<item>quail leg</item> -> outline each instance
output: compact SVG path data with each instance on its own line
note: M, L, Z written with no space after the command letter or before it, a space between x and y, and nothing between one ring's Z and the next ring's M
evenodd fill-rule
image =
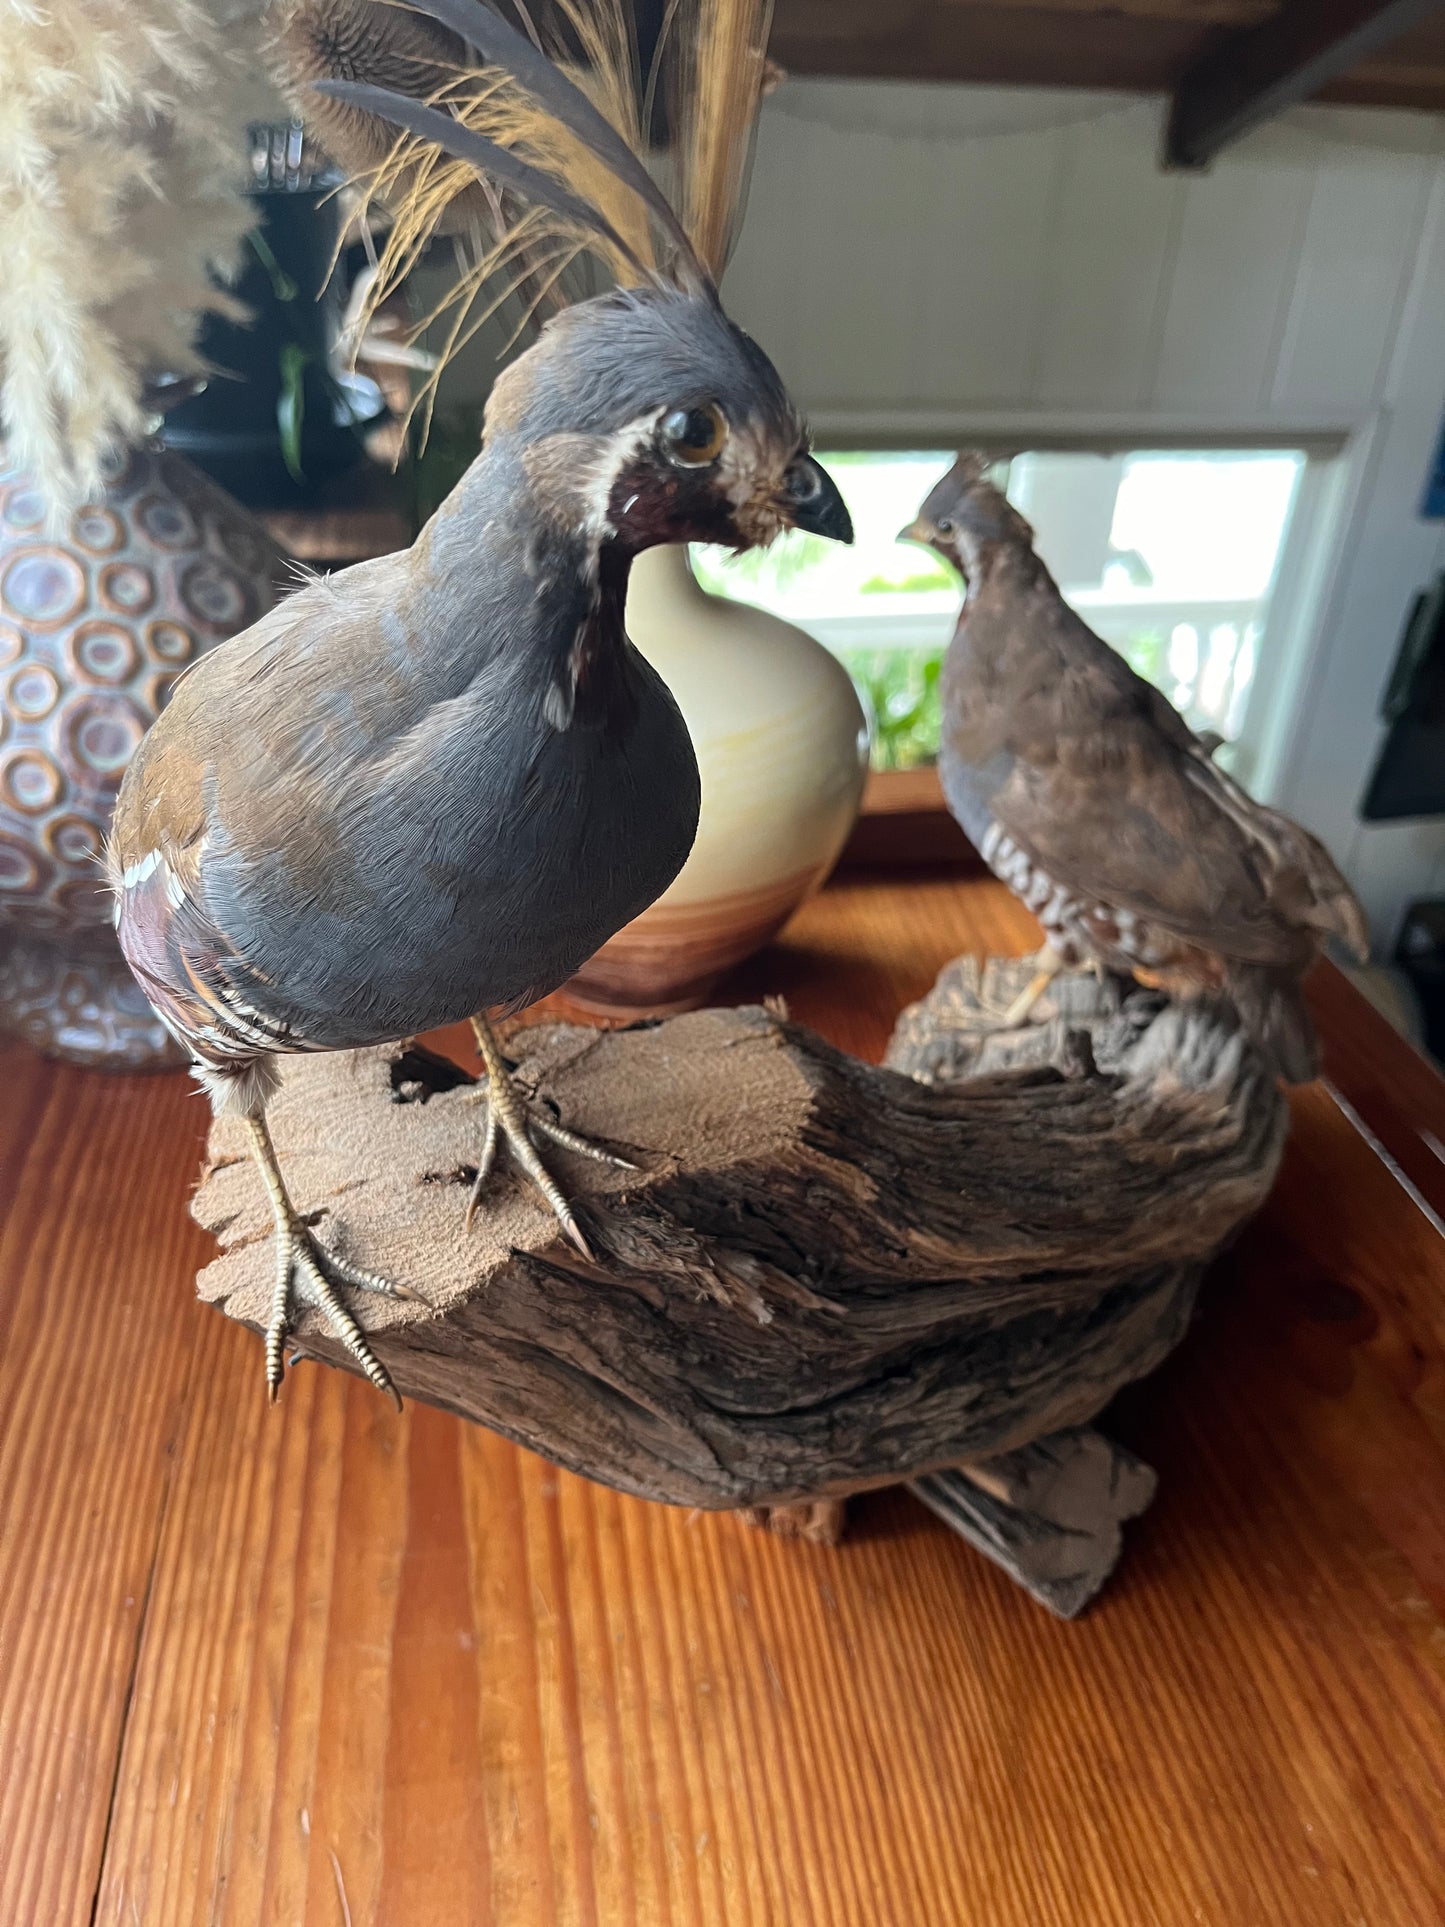
M558 1123L518 1090L490 1022L480 1014L471 1020L479 1051L486 1069L486 1124L477 1173L467 1205L466 1224L470 1228L501 1141L552 1210L570 1241L584 1258L593 1259L593 1253L562 1190L541 1159L533 1140L535 1134L581 1156L622 1169L636 1169L627 1160L605 1151Z
M1003 1014L1000 1025L1005 1031L1021 1027L1028 1018L1035 1005L1064 966L1062 958L1051 944L1045 944L1036 957L1036 971L1029 983Z
M401 1408L401 1400L387 1371L373 1353L362 1330L342 1301L337 1284L390 1297L416 1299L416 1293L363 1269L322 1246L299 1215L286 1189L265 1115L246 1118L255 1156L275 1215L277 1270L265 1343L267 1389L270 1402L276 1402L283 1380L285 1343L292 1330L294 1308L299 1305L316 1308L374 1386Z

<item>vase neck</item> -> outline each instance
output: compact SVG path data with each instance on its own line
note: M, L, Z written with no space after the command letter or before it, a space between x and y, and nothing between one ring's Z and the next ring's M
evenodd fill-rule
M646 625L652 618L675 613L681 601L703 603L711 599L698 583L693 573L686 545L662 545L642 551L632 561L628 595L629 615Z

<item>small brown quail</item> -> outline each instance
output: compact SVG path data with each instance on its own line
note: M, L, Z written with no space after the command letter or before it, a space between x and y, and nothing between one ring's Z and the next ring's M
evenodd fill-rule
M1316 1075L1319 1054L1301 983L1327 937L1333 934L1364 956L1368 935L1359 902L1319 841L1287 817L1252 800L1218 765L1172 706L1071 610L1035 550L1030 525L987 479L987 458L966 452L932 491L903 538L929 545L966 577L966 597L943 668L940 774L948 806L989 866L1040 919L1047 941L1038 976L1006 1018L1020 1023L1059 966L1092 963L1184 996L1220 991L1233 1000L1247 1033L1282 1077L1300 1083Z

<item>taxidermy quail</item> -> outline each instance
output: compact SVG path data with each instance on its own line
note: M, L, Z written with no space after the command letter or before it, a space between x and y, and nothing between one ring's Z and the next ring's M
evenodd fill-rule
M547 218L572 246L593 245L635 281L562 311L497 381L487 404L482 453L411 549L306 585L253 628L195 663L130 764L116 805L110 859L120 943L149 1000L186 1048L217 1110L244 1118L276 1219L277 1273L266 1344L268 1391L277 1396L296 1305L316 1307L378 1388L396 1395L337 1287L398 1291L322 1246L303 1220L280 1172L265 1118L281 1054L366 1047L471 1016L489 1080L478 1188L501 1138L584 1254L585 1238L530 1134L584 1154L593 1148L529 1106L511 1082L486 1013L517 1010L554 989L667 886L688 855L699 811L698 775L687 730L666 687L625 635L623 613L631 558L651 544L696 540L753 548L790 526L849 541L850 519L770 361L722 312L713 278L634 152L574 85L477 0L433 0L424 8L463 34L537 122L547 117L645 208L662 239L656 268L591 199L442 110L367 86L334 86L333 94L459 159Z
M1368 942L1362 909L1321 843L1286 817L1255 802L1222 771L1172 706L1071 610L1034 549L1032 528L986 477L987 458L968 452L935 487L902 538L928 544L964 574L967 596L943 667L940 775L949 807L994 873L1037 915L1047 939L1039 973L1007 1017L1020 1023L1058 968L1086 963L1129 974L1178 996L1220 991L1232 998L1248 1035L1285 1079L1302 1083L1317 1074L1317 1046L1301 982L1329 933L1364 955Z

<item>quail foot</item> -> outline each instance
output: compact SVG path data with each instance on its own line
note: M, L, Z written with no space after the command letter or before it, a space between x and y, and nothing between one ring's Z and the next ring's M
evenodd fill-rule
M486 1119L481 1152L466 1211L466 1224L469 1229L481 1200L501 1141L551 1209L579 1254L591 1262L594 1254L579 1225L571 1205L539 1154L533 1139L538 1135L570 1153L624 1170L637 1169L630 1161L606 1150L551 1118L539 1103L520 1092L513 1076L514 1068L503 1054L488 1018L475 1014L471 1021L478 1049L488 1074L483 1096Z

